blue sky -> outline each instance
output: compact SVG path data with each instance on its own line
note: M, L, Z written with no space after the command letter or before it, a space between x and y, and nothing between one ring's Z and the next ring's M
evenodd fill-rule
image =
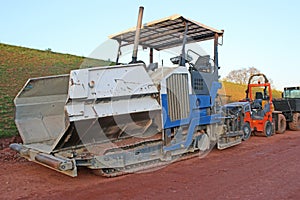
M87 56L102 43L107 40L108 35L119 32L136 25L138 6L145 6L143 22L147 22L175 14L179 14L218 29L225 29L224 44L219 51L219 63L221 67L221 77L225 76L232 70L251 67L255 67L272 79L277 89L281 89L285 86L299 85L300 65L299 52L300 41L297 37L300 30L299 22L300 18L300 1L294 0L281 1L277 0L253 0L249 1L243 0L212 0L208 1L196 0L174 1L168 0L117 0L105 1L89 0L85 1L79 0L25 0L0 0L0 42L15 45L45 50L49 48L56 52L68 53L83 56Z

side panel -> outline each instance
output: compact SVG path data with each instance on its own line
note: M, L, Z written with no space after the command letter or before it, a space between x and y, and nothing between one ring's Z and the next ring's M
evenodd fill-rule
M183 119L188 117L190 112L189 100L188 85L188 74L173 74L166 80L167 82L167 90L168 110L168 117L169 115L171 121L173 121Z
M24 143L24 144L28 144L40 142L47 146L51 146L58 135L64 131L68 125L65 121L65 115L64 108L67 97L69 75L64 75L60 76L54 76L29 79L14 101L16 108L15 122Z
M160 99L162 107L162 123L163 129L175 127L185 125L190 122L190 111L191 113L190 104L190 97L191 91L190 76L189 72L186 67L179 67L174 69L174 71L170 74L162 79L161 84Z

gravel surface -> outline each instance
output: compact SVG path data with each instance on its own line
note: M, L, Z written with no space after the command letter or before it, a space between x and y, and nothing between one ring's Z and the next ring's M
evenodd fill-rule
M0 172L0 188L1 194L0 199L207 199L280 199L300 199L300 144L300 132L288 131L284 134L276 135L269 138L261 137L252 137L247 141L235 147L221 151L215 149L204 158L197 157L175 163L158 170L145 173L132 174L114 178L106 178L97 176L87 169L79 169L77 178L72 178L19 157L16 153L7 148L0 150L0 159L1 163Z

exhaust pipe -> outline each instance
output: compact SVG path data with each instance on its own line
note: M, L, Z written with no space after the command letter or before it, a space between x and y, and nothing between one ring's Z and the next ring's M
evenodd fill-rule
M140 31L142 24L143 13L144 7L140 6L139 9L138 19L136 29L134 44L133 52L132 57L132 61L129 63L136 63L137 61L137 55L139 42L140 36Z

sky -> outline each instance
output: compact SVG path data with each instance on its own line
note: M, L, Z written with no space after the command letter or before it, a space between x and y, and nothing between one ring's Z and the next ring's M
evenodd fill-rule
M277 89L281 90L288 86L299 86L300 68L299 49L300 41L297 36L300 31L299 23L300 19L300 0L211 0L207 1L199 0L121 0L100 1L96 0L25 0L0 0L0 42L8 44L44 50L49 48L54 52L67 53L82 56L90 56L93 51L108 39L109 35L125 30L136 25L138 10L139 5L144 7L143 23L166 17L175 14L179 14L217 29L224 29L224 44L219 49L220 77L225 77L230 71L243 68L254 67L267 75L273 82Z

